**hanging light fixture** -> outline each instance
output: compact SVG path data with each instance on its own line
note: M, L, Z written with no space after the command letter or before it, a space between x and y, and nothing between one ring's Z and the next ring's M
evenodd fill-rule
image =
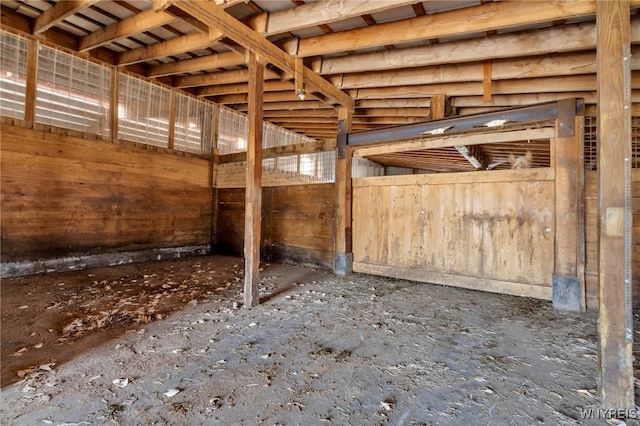
M301 100L305 100L306 96L306 94L305 90L301 88L302 89L298 89L297 94L298 98Z

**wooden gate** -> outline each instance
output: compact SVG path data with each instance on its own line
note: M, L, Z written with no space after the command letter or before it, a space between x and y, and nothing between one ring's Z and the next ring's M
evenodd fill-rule
M555 226L555 197L554 172L551 167L521 170L498 170L474 172L358 178L353 180L353 271L447 285L551 300L554 270Z

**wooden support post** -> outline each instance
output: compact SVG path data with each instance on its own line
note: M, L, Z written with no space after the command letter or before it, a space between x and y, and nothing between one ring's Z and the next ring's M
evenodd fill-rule
M447 98L445 94L439 94L431 97L430 102L430 120L436 120L444 118L447 116Z
M247 167L245 209L244 253L245 267L244 306L250 308L259 304L259 275L261 232L261 215L262 193L261 185L262 175L262 147L263 125L263 93L265 64L259 59L255 53L251 52L248 54L249 80L249 108L248 112L249 130L249 137L247 151Z
M37 88L37 72L38 50L38 41L30 39L28 42L27 59L27 69L25 95L25 113L24 118L26 126L30 128L33 128L35 121L35 104Z
M212 198L212 211L211 226L210 249L211 254L216 253L218 227L217 223L219 207L219 198L218 181L220 158L218 146L219 128L219 122L220 108L216 107L214 110L213 119L213 123L207 134L210 132L214 132L213 142L211 148L211 168L212 174L211 178ZM203 128L207 124L208 120L203 119L202 124Z
M556 137L552 147L554 151L552 167L555 167L555 247L553 287L553 301L554 307L567 310L582 311L586 306L584 282L584 231L583 227L584 179L582 154L583 146L583 116L576 113L577 109L576 99L567 99L558 102L558 116L556 122Z
M118 116L119 104L119 76L120 74L118 68L112 68L110 90L109 117L109 122L110 138L112 142L117 142L118 140L119 114Z
M491 102L492 98L492 64L491 60L485 60L483 68L483 101L486 103Z
M337 144L337 155L335 177L335 244L334 273L342 275L352 272L353 256L352 252L351 217L351 178L352 156L351 150L347 146L347 134L351 131L353 111L346 107L338 107L339 129Z
M631 297L631 199L630 195L631 173L630 74L630 6L628 0L613 1L599 0L597 4L597 78L598 95L597 128L598 152L598 209L599 227L598 236L599 258L598 269L599 295L598 348L600 399L603 409L634 409L634 385L632 355L633 331Z
M176 94L177 90L173 88L170 92L169 111L168 122L169 120L168 139L168 149L174 149L175 143L175 130L176 108L176 99L177 95Z

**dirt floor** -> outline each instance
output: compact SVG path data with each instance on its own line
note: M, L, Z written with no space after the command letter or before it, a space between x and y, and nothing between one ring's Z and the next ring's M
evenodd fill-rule
M255 425L373 425L377 424L476 425L557 425L624 424L616 421L582 419L598 406L596 314L555 312L549 302L355 274L344 278L308 268L265 264L262 271L260 306L249 310L242 307L242 260L235 258L210 256L3 280L1 286L1 425Z

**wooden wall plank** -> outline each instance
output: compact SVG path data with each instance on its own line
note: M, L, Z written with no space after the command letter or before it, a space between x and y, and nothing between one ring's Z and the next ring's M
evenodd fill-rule
M261 247L262 258L271 261L290 261L315 265L328 269L333 268L333 256L334 242L333 237L334 215L334 184L317 184L302 186L287 186L263 188L263 202L262 214L264 226ZM218 249L224 253L239 254L243 249L244 209L244 189L219 189L218 236ZM290 226L293 222L297 226Z
M209 186L209 161L199 158L154 152L135 147L103 141L86 140L42 131L1 124L2 141L0 163L2 178L1 254L4 261L23 261L82 254L209 244L211 210L211 192Z
M554 227L554 182L546 179L550 174L525 170L530 179L510 179L515 176L510 170L504 175L498 171L475 172L476 180L471 182L459 173L443 175L421 175L419 181L410 181L404 176L356 179L354 187L354 264L359 265L357 272L366 272L368 267L393 268L398 275L417 269L437 274L456 275L498 281L524 284L550 288L553 274L554 241L553 234L545 231ZM539 297L542 293L535 291L531 297ZM533 176L544 179L538 181L530 180ZM367 184L359 185L365 179Z

